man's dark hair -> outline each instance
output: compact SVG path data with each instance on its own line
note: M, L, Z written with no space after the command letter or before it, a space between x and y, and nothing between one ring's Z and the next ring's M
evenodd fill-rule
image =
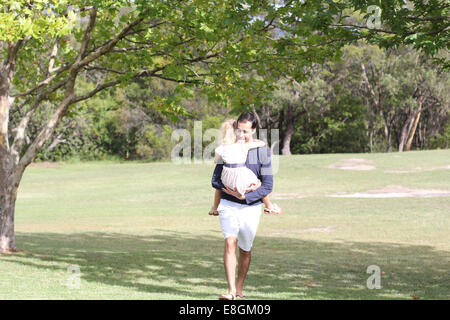
M248 122L246 121L252 122L252 129L255 129L257 126L257 119L254 113L246 111L247 112L243 112L239 117L236 122L236 126L238 122Z

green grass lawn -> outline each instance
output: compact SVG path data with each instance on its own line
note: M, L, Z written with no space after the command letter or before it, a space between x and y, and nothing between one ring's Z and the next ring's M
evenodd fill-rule
M83 162L77 163L61 163L55 168L27 168L20 186L16 206L16 239L20 253L0 256L0 299L215 299L227 289L223 264L223 239L218 218L207 215L213 199L211 183L212 164L175 165L169 162L151 163ZM280 157L272 197L285 210L281 216L263 215L253 247L252 263L243 292L251 299L411 299L414 295L422 299L450 299L450 197L398 198L336 198L327 195L341 192L352 193L398 185L414 189L437 189L450 190L450 169L426 170L450 165L450 149L399 153L294 155ZM330 164L349 158L370 159L377 169L369 171L353 171L324 168ZM371 264L381 268L381 289L367 289L366 282L370 275L366 271ZM80 288L71 288L66 285L71 275L67 270L70 265L78 265L81 273ZM410 173L385 173L389 170L406 170L418 167L425 170Z

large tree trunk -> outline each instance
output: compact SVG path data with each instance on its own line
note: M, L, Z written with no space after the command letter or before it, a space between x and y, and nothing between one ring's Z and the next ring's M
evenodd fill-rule
M413 119L413 115L409 115L407 118L407 119L402 127L400 139L399 144L398 152L403 152L404 150L405 144L409 133L408 130L410 124Z
M17 251L14 233L14 223L15 203L19 184L26 168L34 159L44 143L49 140L55 129L70 106L70 102L73 97L73 81L72 86L68 86L66 93L67 98L63 100L59 107L55 113L33 142L27 149L25 153L19 160L12 154L7 141L8 133L6 129L6 135L1 135L0 156L0 212L1 216L0 227L0 252L10 252Z
M16 193L12 192L13 185L11 185L11 174L14 170L10 155L10 150L8 136L8 127L10 103L9 96L9 80L5 69L2 68L0 78L0 252L16 251L14 232L14 209Z
M421 112L418 112L414 120L414 122L408 136L407 141L405 147L405 151L410 151L411 146L414 135L421 115Z
M420 112L424 110L419 109L411 113L407 118L407 119L402 127L402 129L399 144L399 152L407 151L409 150L405 150L405 147L407 143L408 137L410 137L414 126L414 131L415 130L415 126L417 126L417 122L415 125L413 123L416 119L417 121L419 120L418 115L420 118Z
M17 193L17 189L13 190L11 187L4 190L0 196L1 225L0 223L0 253L13 252L17 250L16 245L15 239L14 220L15 204Z
M402 128L402 131L400 139L399 148L399 152L405 151L409 151L411 146L412 140L417 127L418 121L419 123L421 113L430 108L434 106L434 104L427 105L426 107L423 107L423 102L425 97L421 95L416 99L418 104L418 109L414 111L408 116L406 121Z
M392 152L392 146L391 137L391 133L392 131L388 129L387 132L388 132L387 136L387 140L388 144L387 152Z
M284 131L283 144L282 151L282 155L291 155L290 146L292 136L294 132L294 124L292 120L291 119L287 119L287 127L285 133Z
M8 84L3 83L4 90L0 90L1 93L0 98L0 180L0 253L17 251L15 240L14 231L14 218L15 204L19 182L18 178L21 177L16 169L16 165L11 154L8 138L8 127L10 103L8 92Z
M418 109L415 114L414 117L414 121L411 121L411 126L410 126L408 135L405 147L405 151L409 151L411 147L412 142L418 123L420 119L421 113L423 110L423 102L425 98L423 95L419 95L416 99L416 100L418 104Z
M73 93L74 81L70 81L66 88L66 97L58 107L56 112L51 117L47 124L42 130L37 137L27 149L24 155L17 162L16 155L12 154L8 144L7 122L6 125L6 135L1 134L2 143L0 146L0 194L1 200L0 205L1 209L0 234L0 252L10 252L17 251L14 233L14 223L15 203L19 184L26 168L34 159L45 142L49 140L70 105L73 98ZM8 117L6 117L6 122L8 121Z
M13 158L9 144L8 126L9 120L9 111L11 107L11 102L9 92L16 64L17 54L20 49L31 37L27 37L14 43L11 42L7 44L8 52L6 59L0 62L0 252L16 251L14 231L14 215L15 203L18 187L18 177L16 169L17 165Z

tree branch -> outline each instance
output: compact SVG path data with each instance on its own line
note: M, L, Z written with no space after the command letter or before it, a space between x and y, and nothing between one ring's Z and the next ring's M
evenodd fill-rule
M119 41L125 37L130 31L135 26L141 23L145 18L140 18L135 20L129 24L115 37L93 52L92 53L73 65L73 70L77 71L84 66L97 59L101 56L111 51Z
M16 41L18 42L8 44L8 51L7 53L6 64L4 60L3 63L3 67L6 72L6 76L8 77L9 81L11 81L14 71L17 59L17 55L19 51L31 38L31 36L27 36L26 38Z
M180 83L186 83L197 84L201 84L205 82L201 80L180 80L171 78L156 74L155 74L152 76L165 80Z
M84 34L84 36L79 54L76 60L76 63L86 56L87 49L89 45L90 40L95 23L97 15L97 9L93 8L89 10L89 20L88 25Z
M53 71L57 70L58 72L57 73L38 83L37 85L30 89L26 91L11 95L11 97L21 97L32 94L33 93L37 90L48 84L62 73L70 68L72 64L65 64L60 66L60 67L53 69Z
M107 88L112 87L126 80L124 79L117 79L119 80L115 80L97 85L96 88L86 94L79 96L75 96L72 101L71 103L76 103L87 99L90 98L99 92ZM167 66L161 66L163 67L158 67L152 70L146 70L140 71L134 74L131 78L133 80L146 76L150 77L151 76L155 76L155 73L164 69Z

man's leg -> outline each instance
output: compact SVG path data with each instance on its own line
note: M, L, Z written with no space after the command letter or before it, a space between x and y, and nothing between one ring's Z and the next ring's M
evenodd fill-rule
M262 205L257 205L253 206L242 206L238 215L239 219L239 227L240 225L238 236L239 257L238 270L238 277L236 289L236 294L242 297L242 292L244 281L248 272L251 260L251 252L252 246L256 233L259 224L260 218L262 211Z
M225 271L227 279L229 293L236 295L236 255L237 237L229 237L225 239L224 261Z
M243 296L242 292L244 281L248 272L251 260L251 251L245 251L240 248L239 249L239 255L238 272L238 276L236 288L236 295Z
M236 289L236 255L237 239L237 235L239 231L239 225L235 210L236 204L227 200L221 199L218 209L220 222L225 241L224 252L224 264L226 276L228 284L229 292L235 295Z

